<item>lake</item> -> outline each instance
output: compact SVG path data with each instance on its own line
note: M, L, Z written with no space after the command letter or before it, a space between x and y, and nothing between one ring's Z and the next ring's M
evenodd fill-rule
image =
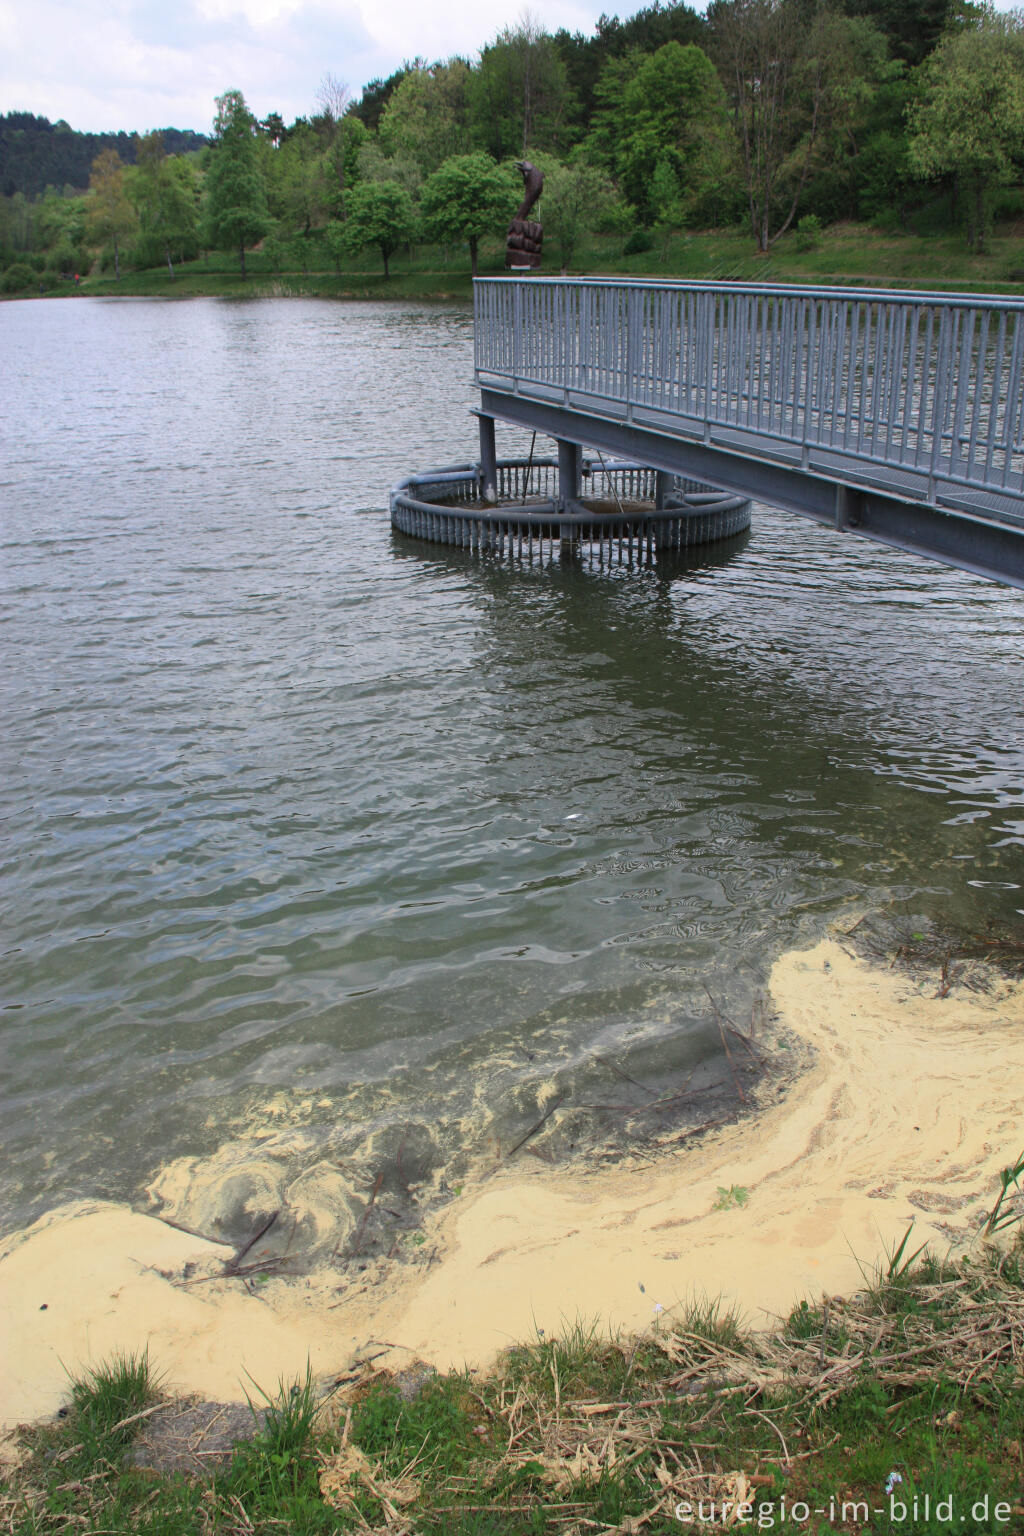
M287 299L181 302L74 299L0 305L4 720L0 804L3 832L2 1195L8 1228L74 1196L135 1200L168 1163L290 1127L289 1174L336 1165L364 1200L380 1167L398 1163L403 1191L433 1188L514 1144L560 1096L544 1155L617 1154L645 1139L645 1106L672 1092L729 1086L722 1019L748 1029L774 957L862 914L892 931L1019 932L1024 824L1024 594L757 506L751 536L690 565L633 570L511 564L403 541L389 530L387 488L410 471L474 457L471 315L467 308ZM521 450L523 437L499 425L499 453Z

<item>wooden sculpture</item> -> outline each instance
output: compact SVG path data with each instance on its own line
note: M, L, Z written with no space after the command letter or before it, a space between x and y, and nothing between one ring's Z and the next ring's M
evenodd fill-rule
M524 180L525 196L509 226L506 244L506 268L514 270L526 270L540 268L542 251L542 224L528 217L530 211L541 195L544 180L543 173L531 163L526 161L517 161L516 165Z

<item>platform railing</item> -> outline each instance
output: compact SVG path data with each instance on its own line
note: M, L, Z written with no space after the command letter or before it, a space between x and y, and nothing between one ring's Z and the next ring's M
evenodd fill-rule
M936 506L955 507L984 519L1024 526L1024 303L1009 298L773 285L628 281L620 279L533 279L481 279L475 283L475 365L480 387L514 393L798 467Z

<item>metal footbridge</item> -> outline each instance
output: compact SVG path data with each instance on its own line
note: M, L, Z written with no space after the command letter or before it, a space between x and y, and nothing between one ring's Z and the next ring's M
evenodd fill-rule
M582 446L682 477L784 508L832 526L1024 588L1024 302L994 297L744 284L529 278L475 281L475 378L480 390L480 482L486 495L497 480L493 419L505 419L557 439L561 506L570 514L578 495Z

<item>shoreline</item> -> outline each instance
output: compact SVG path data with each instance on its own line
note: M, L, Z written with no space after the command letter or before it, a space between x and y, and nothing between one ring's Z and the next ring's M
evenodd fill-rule
M520 1338L551 1337L580 1317L605 1329L640 1333L668 1309L717 1296L756 1326L809 1298L857 1289L880 1252L892 1253L913 1221L913 1249L927 1242L936 1256L962 1249L976 1233L1002 1166L1016 1154L1024 1063L1024 985L988 971L984 991L943 985L939 970L907 975L856 957L835 937L779 958L772 970L771 992L781 1030L811 1048L811 1064L788 1083L765 1081L757 1114L717 1129L642 1169L503 1168L427 1219L428 1263L374 1263L352 1278L324 1268L296 1281L223 1276L231 1250L113 1204L87 1203L60 1208L4 1241L0 1255L0 1303L12 1334L1 1346L10 1362L0 1394L0 1421L5 1427L53 1414L66 1396L68 1375L115 1352L146 1349L172 1392L242 1402L253 1380L266 1390L303 1374L307 1356L315 1376L342 1373L369 1353L395 1370L418 1358L440 1369L485 1365Z

